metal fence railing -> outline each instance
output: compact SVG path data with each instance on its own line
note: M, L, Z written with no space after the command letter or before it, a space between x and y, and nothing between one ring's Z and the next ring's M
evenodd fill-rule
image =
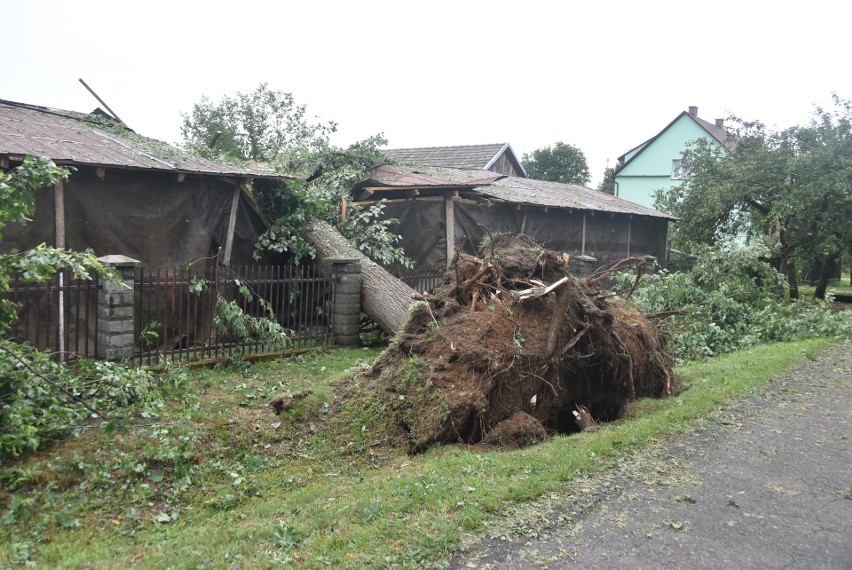
M98 318L97 301L98 279L96 274L89 280L75 278L69 271L60 271L47 283L28 282L19 275L12 276L6 298L16 305L18 318L5 332L10 340L29 343L39 350L52 353L57 360L70 360L81 357L95 357L97 353L97 328Z
M326 344L330 338L330 306L332 290L331 279L320 274L317 266L265 266L213 267L199 269L168 267L142 269L136 282L135 311L136 362L141 365L151 365L165 360L177 363L282 350L283 346L258 336L245 337L237 333L233 324L224 319L217 302L234 303L246 316L271 318L290 334L289 347Z
M408 285L420 293L427 293L432 291L443 284L446 267L442 264L435 265L424 265L413 268L409 268L399 265L389 267L388 271Z

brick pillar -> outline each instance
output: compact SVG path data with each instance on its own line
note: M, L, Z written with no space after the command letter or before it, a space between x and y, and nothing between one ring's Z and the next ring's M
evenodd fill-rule
M597 258L589 255L579 255L571 258L576 264L575 272L577 277L583 277L591 274L598 269Z
M98 258L104 265L116 269L121 279L116 282L101 280L98 295L97 356L102 359L111 360L119 360L132 357L134 342L134 280L136 267L140 265L140 261L121 255L111 255Z
M645 262L642 267L642 271L645 273L653 273L657 270L658 257L650 255L644 255Z
M333 344L344 346L357 346L360 342L361 288L361 266L358 258L334 257L323 259L323 262L331 264L332 274L332 336Z

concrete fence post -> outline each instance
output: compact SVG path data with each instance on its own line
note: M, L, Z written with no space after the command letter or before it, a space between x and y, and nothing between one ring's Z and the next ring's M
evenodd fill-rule
M102 280L98 292L97 356L102 359L111 360L120 360L132 357L134 344L134 294L135 268L142 264L134 259L120 255L111 255L98 258L104 265L116 269L121 279L117 282Z
M329 257L322 261L331 265L332 285L332 341L334 345L349 346L357 346L360 342L361 288L362 284L361 265L357 258L339 257Z

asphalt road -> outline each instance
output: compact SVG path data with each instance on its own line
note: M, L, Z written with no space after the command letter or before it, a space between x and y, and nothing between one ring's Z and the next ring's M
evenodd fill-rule
M546 512L534 525L513 524L528 530L521 535L510 533L474 544L450 562L451 568L753 568L852 569L852 343L846 342L774 381L766 393L740 400L700 424L694 431L671 440L625 462L620 468L565 497L550 497L537 512Z

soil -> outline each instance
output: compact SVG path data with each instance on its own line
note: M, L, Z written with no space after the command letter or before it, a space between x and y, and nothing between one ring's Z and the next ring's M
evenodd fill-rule
M459 253L446 275L444 287L415 310L397 341L384 353L364 382L372 391L388 395L382 400L393 403L413 452L437 443L458 443L514 448L542 441L550 434L578 431L573 412L584 406L597 422L619 419L627 403L638 397L660 397L670 390L673 358L656 326L625 300L597 287L602 275L578 279L567 274L568 257L539 247L525 236L497 235L480 251L481 259Z
M775 379L765 393L740 400L718 411L690 432L639 454L591 480L575 482L572 492L550 496L490 529L493 538L474 544L451 561L450 568L753 568L849 568L852 557L852 401L852 343L846 342L791 372Z

